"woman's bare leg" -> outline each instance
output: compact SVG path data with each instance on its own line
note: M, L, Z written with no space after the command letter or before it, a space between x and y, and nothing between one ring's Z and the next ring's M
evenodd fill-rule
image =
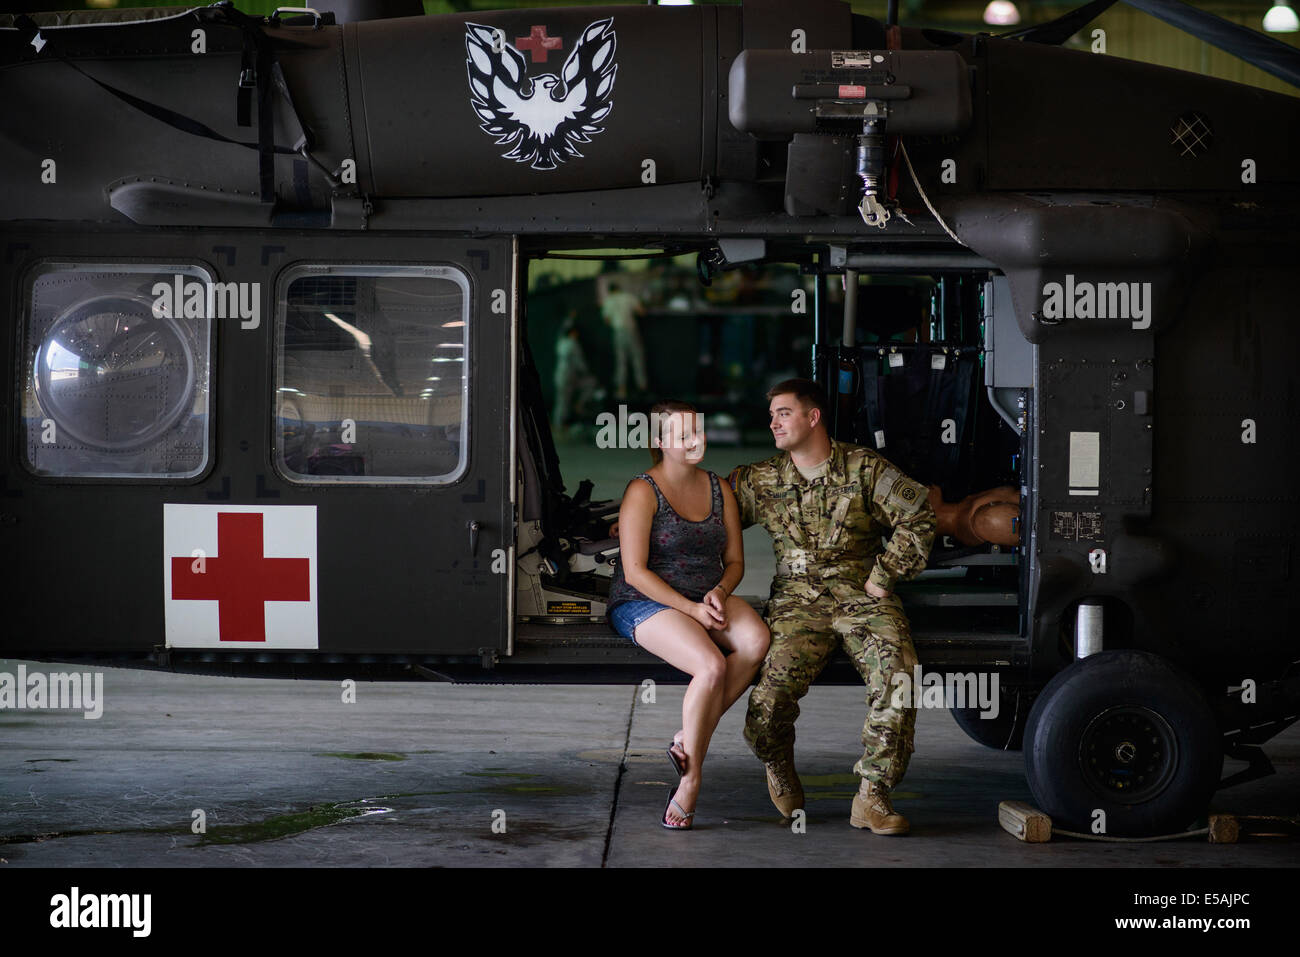
M729 623L726 629L708 632L718 646L729 652L725 659L726 675L718 716L719 720L748 688L766 655L770 642L770 632L763 620L743 599L733 596L728 599L726 607ZM674 735L673 746L684 766L690 767L682 744L683 730Z
M710 632L710 636L717 645L730 652L726 658L726 672L719 719L744 692L748 688L766 655L770 642L770 631L758 614L742 599L731 595L726 602L728 625L725 629Z
M683 749L688 758L686 770L674 797L685 812L694 810L702 779L702 769L711 736L721 713L720 707L727 676L727 666L716 644L702 626L688 616L673 609L665 609L636 626L635 641L641 646L673 666L692 676L683 700ZM668 817L669 823L682 824L685 819L670 807Z

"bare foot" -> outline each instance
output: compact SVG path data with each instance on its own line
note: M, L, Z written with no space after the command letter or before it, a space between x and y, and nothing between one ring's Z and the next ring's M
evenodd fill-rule
M672 798L683 811L689 813L694 811L698 796L700 785L698 778L684 777ZM678 812L677 808L670 804L666 814L666 819L670 825L683 826L690 821Z

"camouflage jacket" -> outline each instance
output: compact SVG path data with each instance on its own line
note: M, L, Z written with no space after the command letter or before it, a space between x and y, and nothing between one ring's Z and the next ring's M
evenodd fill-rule
M925 487L907 477L882 457L869 449L831 440L832 451L826 475L808 482L797 470L788 452L761 462L739 467L731 475L743 525L762 524L772 537L777 566L772 595L794 596L812 600L829 591L839 601L861 598L867 578L891 592L897 580L914 577L924 569L935 537L936 517ZM881 539L893 529L886 545Z

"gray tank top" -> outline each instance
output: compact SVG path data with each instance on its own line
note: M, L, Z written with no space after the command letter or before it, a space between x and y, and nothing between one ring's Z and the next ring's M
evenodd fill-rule
M688 521L677 514L652 478L644 472L634 478L646 480L654 489L659 502L650 533L647 567L686 598L697 602L721 580L727 537L723 516L723 499L718 477L709 471L712 493L711 515L699 522ZM621 559L615 563L607 605L609 611L626 601L651 600L625 581Z

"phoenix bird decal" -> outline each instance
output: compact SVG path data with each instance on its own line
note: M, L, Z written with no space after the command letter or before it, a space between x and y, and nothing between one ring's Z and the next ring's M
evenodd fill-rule
M467 67L472 106L481 121L480 128L496 138L497 145L510 145L513 149L501 155L540 170L554 169L568 157L582 157L577 145L590 142L590 137L603 131L601 124L613 108L612 94L617 66L613 61L617 42L610 17L586 26L558 75L548 73L529 78L525 58L516 47L505 42L495 27L466 23Z

